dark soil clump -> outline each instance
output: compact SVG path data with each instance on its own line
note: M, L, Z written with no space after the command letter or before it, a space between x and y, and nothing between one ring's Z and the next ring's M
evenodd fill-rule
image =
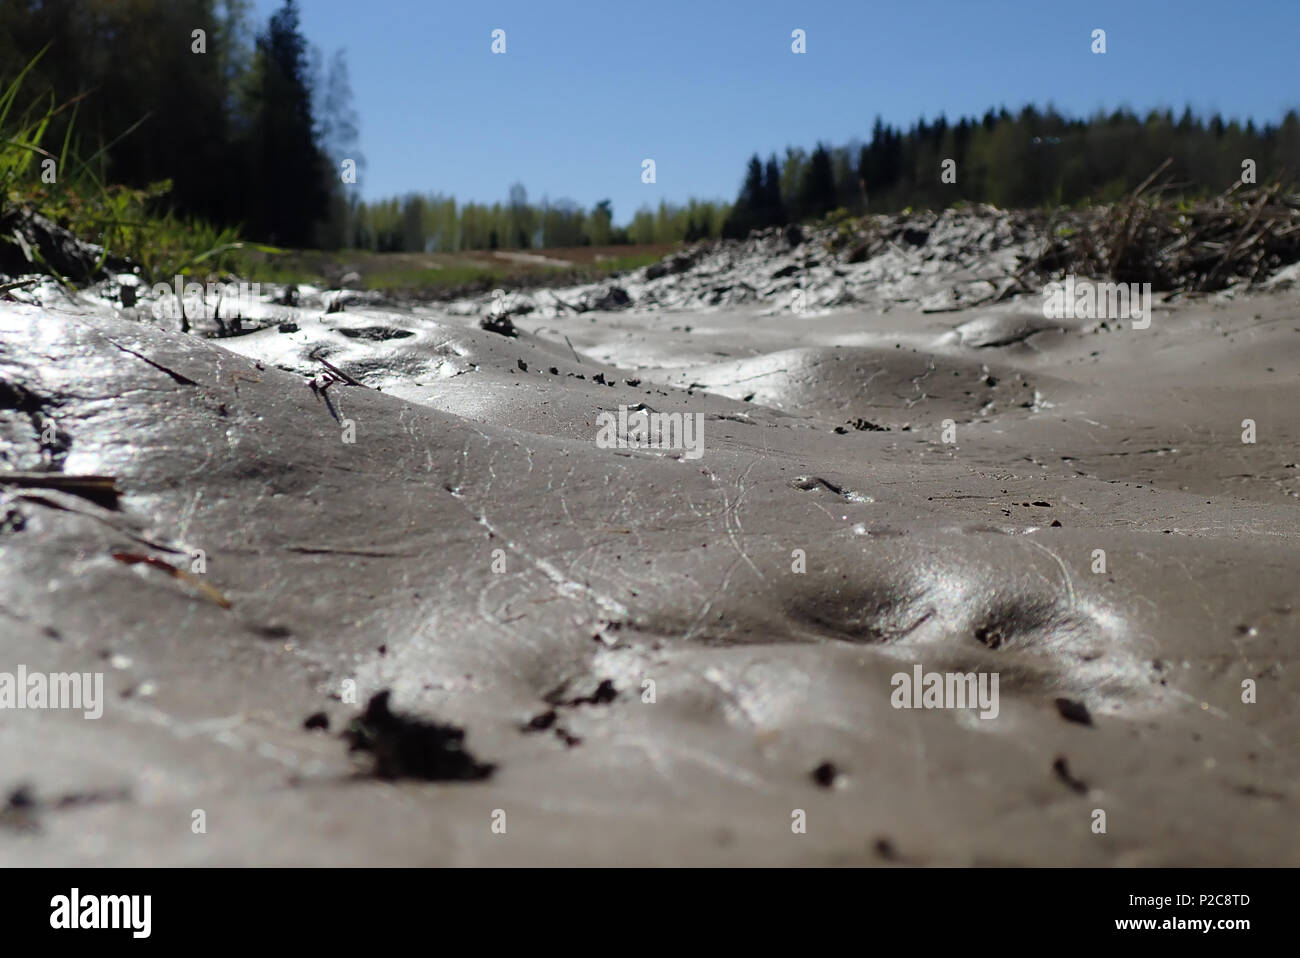
M465 730L454 726L425 721L415 716L393 713L389 708L390 690L383 690L372 697L363 715L354 720L343 734L350 744L349 751L370 751L374 759L373 776L389 780L412 778L432 781L479 780L488 778L496 769L496 765L479 763L464 747Z

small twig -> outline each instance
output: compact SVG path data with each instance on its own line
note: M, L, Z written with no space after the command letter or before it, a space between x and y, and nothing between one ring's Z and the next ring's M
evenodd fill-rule
M110 509L116 509L120 493L114 477L98 475L77 475L62 473L16 472L0 472L0 485L12 485L21 487L54 489L75 495Z
M548 291L551 298L560 305L573 312L580 312L577 308L559 297L554 291Z
M1230 246L1221 259L1206 275L1200 284L1203 289L1216 278L1219 272L1242 247L1242 243L1246 236L1253 227L1274 193L1280 189L1280 182L1266 189L1252 214L1240 230Z
M314 350L308 357L322 364L331 373L347 384L367 389L371 388L353 378L323 358L316 355Z
M1133 192L1130 196L1130 200L1134 200L1144 192L1173 162L1173 157L1169 157L1154 170Z
M162 571L189 584L210 601L224 609L231 609L232 602L220 591L188 572L164 560L143 554L117 551L112 553L112 558L127 565L144 564Z
M575 361L581 365L582 362L567 335L564 337L566 342L570 347L572 353L574 357Z
M181 323L181 333L190 333L190 326L185 307L183 296L178 288L175 293L179 308Z
M136 351L123 346L109 339L110 344L122 351L132 355L169 376L175 381L183 385L198 386L199 383L156 362Z

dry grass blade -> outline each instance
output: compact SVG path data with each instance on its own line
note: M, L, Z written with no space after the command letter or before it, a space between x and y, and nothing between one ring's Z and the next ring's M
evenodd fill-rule
M22 472L1 472L0 485L53 489L73 494L110 509L117 509L120 493L114 477L98 475L76 475L61 473Z
M1154 291L1218 291L1239 282L1264 282L1279 269L1300 261L1300 205L1293 204L1294 197L1283 193L1282 181L1259 187L1239 183L1209 200L1194 202L1169 196L1165 186L1152 186L1166 165L1162 165L1122 202L1105 207L1064 213L1050 225L1044 251L1016 274L1022 282L1043 281L1073 273L1122 282L1150 282Z
M179 568L164 560L155 557L137 553L113 552L112 558L127 565L144 564L162 571L189 584L210 601L222 608L227 609L232 607L231 601L218 590L204 582L196 576Z
M1275 184L1264 192L1249 219L1241 228L1234 240L1218 263L1207 273L1201 284L1201 289L1209 286L1219 274L1223 267L1230 262L1234 254L1243 248L1242 241L1248 232L1252 229L1272 197L1280 188L1280 184Z
M335 375L342 381L350 385L357 386L363 388L370 388L350 376L337 367L322 358L317 357L317 361L321 363L328 370Z

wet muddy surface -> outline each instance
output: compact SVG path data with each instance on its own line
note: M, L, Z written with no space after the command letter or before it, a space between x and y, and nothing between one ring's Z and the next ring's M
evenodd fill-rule
M283 306L269 293L232 337L194 313L189 335L145 301L124 309L108 289L72 299L43 284L0 302L0 471L0 602L0 671L104 672L103 718L72 711L9 710L0 726L7 817L41 827L0 828L0 860L8 864L1300 864L1300 598L1300 301L1293 290L1158 303L1149 329L1102 321L1045 322L1033 297L946 311L986 280L953 272L997 265L1017 248L1011 225L990 224L975 260L895 291L881 256L922 257L927 244L902 234L837 278L802 242L783 253L734 251L705 288L697 264L670 262L594 310L586 290L536 291L506 331L487 297L439 307L348 300L333 312L317 290ZM926 671L999 674L999 713L892 706L891 678L920 664ZM705 417L701 458L670 448L602 448L596 417L620 408ZM782 283L802 280L814 303L795 313ZM59 795L113 795L112 801L60 803Z

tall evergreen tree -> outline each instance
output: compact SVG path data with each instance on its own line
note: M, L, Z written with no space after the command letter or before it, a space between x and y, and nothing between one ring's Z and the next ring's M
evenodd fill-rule
M778 162L775 154L771 154L766 163L763 179L763 199L762 203L763 217L762 221L764 226L783 225L788 221L781 190L781 176Z
M808 168L800 190L800 207L804 217L813 218L825 215L836 207L836 188L830 151L824 145L819 143L811 155Z
M301 32L297 0L284 0L284 4L271 18L268 29L257 41L259 81L253 130L256 165L250 192L259 199L249 225L256 237L289 246L305 246L313 236L315 223L327 214L328 195L324 186L325 160L316 142L306 42Z
M611 199L603 199L596 204L590 215L590 240L593 245L605 245L609 244L611 237L613 215Z
M732 238L744 238L752 230L760 226L764 199L764 171L762 162L756 153L749 160L745 178L738 197L731 214L724 226L723 235Z

